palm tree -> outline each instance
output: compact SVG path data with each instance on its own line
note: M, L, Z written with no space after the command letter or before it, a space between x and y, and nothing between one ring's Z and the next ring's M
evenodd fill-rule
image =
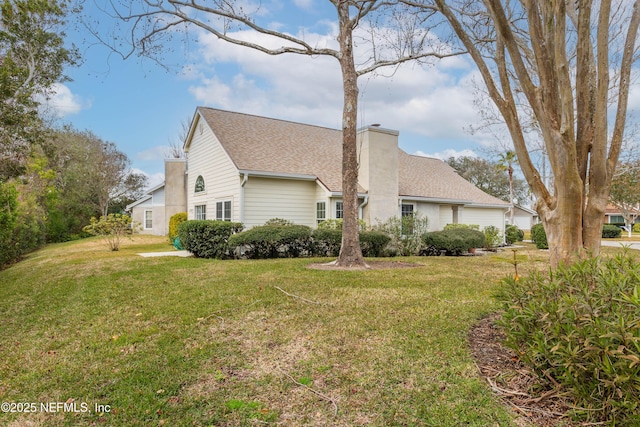
M510 212L510 224L514 224L513 182L513 171L514 173L513 165L517 160L517 156L515 152L511 150L509 150L499 156L497 168L501 171L507 171L509 176L509 180L510 200L509 200L512 205Z

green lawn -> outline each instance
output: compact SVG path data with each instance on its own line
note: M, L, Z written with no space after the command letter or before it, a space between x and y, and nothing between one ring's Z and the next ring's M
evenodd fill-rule
M13 410L21 410L18 403L36 404L35 413L0 412L0 425L19 426L243 426L266 425L303 426L512 426L514 415L494 397L478 373L467 344L467 333L475 320L497 308L492 296L502 276L513 273L513 267L502 258L512 257L511 251L479 257L402 258L397 260L418 263L420 267L356 272L310 270L306 266L319 260L218 261L187 258L141 258L136 252L170 250L162 238L138 237L124 243L120 252L109 252L94 239L48 246L0 274L0 402L11 402ZM545 257L527 245L520 253L527 259L518 266L521 273L545 266Z

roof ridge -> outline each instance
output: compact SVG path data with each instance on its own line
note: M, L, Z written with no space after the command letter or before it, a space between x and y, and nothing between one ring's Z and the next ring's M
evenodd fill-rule
M280 118L261 116L256 114L234 111L211 107L202 106L198 106L197 109L211 110L220 112L246 116L261 119L263 119L303 126L312 127L338 132L342 132L340 129L324 126L293 121L294 120L278 119Z

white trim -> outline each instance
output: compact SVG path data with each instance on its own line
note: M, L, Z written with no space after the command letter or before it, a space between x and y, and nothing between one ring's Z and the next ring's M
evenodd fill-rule
M314 181L318 179L316 175L304 174L283 173L279 172L272 172L260 171L246 170L242 169L237 171L242 175L246 175L263 178L284 179Z

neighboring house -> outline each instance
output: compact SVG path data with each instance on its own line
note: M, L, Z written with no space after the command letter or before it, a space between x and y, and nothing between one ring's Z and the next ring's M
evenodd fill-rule
M606 207L604 224L609 224L624 225L625 221L622 213L620 208L614 204L610 203ZM634 223L640 222L640 211L636 208L629 209Z
M263 224L269 219L278 218L313 227L324 220L343 218L341 165L342 151L342 134L339 130L208 108L201 107L196 110L184 147L188 160L188 171L186 182L186 208L189 219L214 219L241 222L248 228ZM485 193L461 177L446 163L438 159L410 155L398 148L398 132L373 125L359 130L358 139L360 165L359 176L359 217L370 225L394 217L418 213L428 217L430 230L438 230L450 223L478 224L482 227L495 226L504 232L505 214L511 205Z
M536 211L530 209L522 206L516 205L514 208L514 224L520 229L524 231L530 231L532 226L539 223L539 217ZM510 221L510 214L507 214L506 219Z
M165 159L165 182L149 190L142 198L125 207L125 211L130 212L133 220L142 226L140 232L144 234L164 235L168 235L168 224L171 216L177 213L186 211L186 159Z

